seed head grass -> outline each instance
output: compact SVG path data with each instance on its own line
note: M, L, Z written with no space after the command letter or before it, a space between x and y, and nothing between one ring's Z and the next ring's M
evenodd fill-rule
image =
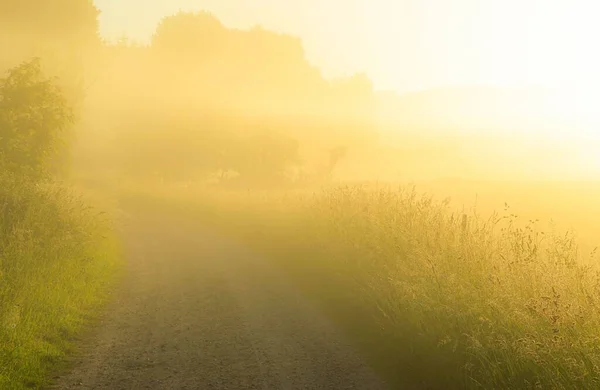
M194 208L199 217L245 242L286 270L299 287L328 313L370 358L374 366L397 388L442 389L594 389L600 387L600 270L597 266L598 252L581 253L573 233L541 228L540 220L523 220L506 206L499 212L483 218L475 211L455 210L449 200L437 200L412 188L341 186L320 191L299 193L180 191L154 192L156 198L168 199L188 213Z

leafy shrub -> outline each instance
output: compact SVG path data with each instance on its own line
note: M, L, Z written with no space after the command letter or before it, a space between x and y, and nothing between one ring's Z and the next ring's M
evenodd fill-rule
M68 136L67 131L73 123L73 114L60 90L50 79L44 78L41 68L41 59L35 58L9 70L7 78L0 79L0 170L11 173L24 179L38 180L47 179L64 167Z

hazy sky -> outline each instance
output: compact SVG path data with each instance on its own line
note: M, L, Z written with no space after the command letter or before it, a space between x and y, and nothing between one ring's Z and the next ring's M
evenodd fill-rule
M370 75L378 89L393 89L400 92L454 84L471 84L567 86L580 89L600 85L600 57L597 53L595 41L600 34L597 19L599 7L593 0L261 0L94 0L101 12L101 30L104 35L112 37L125 34L139 40L147 40L162 16L175 13L180 9L212 11L226 26L245 28L259 23L267 28L292 33L302 38L309 60L322 68L326 75L342 75L364 70Z

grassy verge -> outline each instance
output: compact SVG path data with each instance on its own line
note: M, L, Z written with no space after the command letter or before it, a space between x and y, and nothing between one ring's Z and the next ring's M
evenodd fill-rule
M105 300L110 286L118 276L120 253L119 245L108 215L89 207L83 197L60 185L39 186L4 177L0 181L0 389L40 388L48 384L48 375L57 368L71 350L73 338L94 315Z
M485 388L593 389L600 387L600 269L595 265L596 253L580 254L573 235L539 230L537 221L521 221L509 211L486 218L454 212L449 205L408 190L383 188L344 187L325 191L315 195L252 193L154 193L155 198L169 199L188 213L193 207L200 217L244 241L276 262L350 334L379 370L398 388L442 389Z

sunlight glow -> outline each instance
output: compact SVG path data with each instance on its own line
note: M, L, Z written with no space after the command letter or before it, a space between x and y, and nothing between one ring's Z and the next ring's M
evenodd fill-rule
M540 148L539 143L556 149L569 140L569 163L552 158L553 151L545 151L548 166L600 175L600 92L600 57L595 49L595 37L600 36L600 24L596 23L599 5L590 0L332 0L325 3L314 0L277 2L270 0L181 0L129 1L94 0L101 10L100 29L104 37L116 37L125 34L136 40L148 40L160 18L180 10L208 10L230 27L243 29L259 24L268 29L292 34L301 37L307 59L329 78L365 71L378 91L391 91L405 97L407 93L448 89L448 95L408 103L414 112L399 109L391 103L383 122L401 122L404 127L389 128L391 132L402 132L398 128L446 127L458 131L509 135L516 139L526 137L532 148ZM460 92L463 87L484 88L481 93L474 91Z

